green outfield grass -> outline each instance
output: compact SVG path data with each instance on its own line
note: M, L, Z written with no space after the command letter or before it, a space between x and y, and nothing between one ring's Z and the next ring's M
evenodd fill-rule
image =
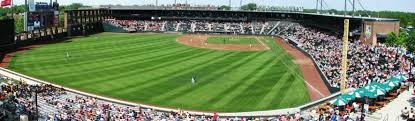
M75 38L68 41L56 44L50 44L21 53L13 57L9 65L9 69L58 84L84 91L110 97L149 104L176 108L198 110L228 112L253 111L286 108L301 105L310 100L298 65L294 64L290 55L281 47L269 38L263 41L272 48L268 51L225 51L190 47L180 44L175 41L179 35L169 34L136 34L102 33L83 38ZM196 75L196 85L191 83L192 74Z
M210 36L212 37L208 37L208 43L217 44L258 44L257 40L255 38L251 37L244 37L238 36L234 37L230 36Z

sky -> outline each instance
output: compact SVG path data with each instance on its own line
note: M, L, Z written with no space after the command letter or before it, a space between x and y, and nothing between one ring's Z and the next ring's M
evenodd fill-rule
M394 11L415 12L415 0L355 0L360 2L364 9L377 11L384 10ZM114 5L118 4L123 5L136 5L151 4L155 4L157 0L58 0L59 3L65 5L73 3L82 3L88 5L94 6L101 5L106 5L110 4ZM276 6L292 6L308 8L315 8L316 4L316 0L243 0L243 4L250 3L255 3L259 5ZM215 5L228 5L230 0L187 0L189 4L199 4L208 5L206 4ZM329 9L333 9L344 10L344 0L324 0L325 2L324 7ZM162 4L173 4L175 0L158 0L159 5ZM232 7L240 7L240 0L232 0ZM14 4L23 4L25 0L14 0ZM363 10L358 3L360 3L356 1L356 9ZM50 0L35 0L35 2L47 2ZM177 3L185 3L186 0L177 0ZM352 6L349 4L349 9Z

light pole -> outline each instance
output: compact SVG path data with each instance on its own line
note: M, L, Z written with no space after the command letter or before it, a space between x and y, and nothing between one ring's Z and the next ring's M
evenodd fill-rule
M318 13L319 9L318 11L319 5L319 0L316 0L316 12L318 15L319 11Z
M352 7L352 15L354 18L355 14L355 0L353 0Z
M344 5L344 16L348 15L347 14L347 0L345 0Z
M244 0L240 0L240 7L242 7L243 1Z

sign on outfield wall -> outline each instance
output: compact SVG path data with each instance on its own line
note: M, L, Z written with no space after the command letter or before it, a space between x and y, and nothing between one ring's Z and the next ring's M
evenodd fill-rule
M32 12L36 11L36 8L34 0L28 0L28 4L29 12Z

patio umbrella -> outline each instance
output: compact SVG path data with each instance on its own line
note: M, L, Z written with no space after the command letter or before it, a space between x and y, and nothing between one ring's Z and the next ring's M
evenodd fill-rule
M348 101L355 99L356 98L352 95L347 94L343 94L338 97L344 99Z
M382 84L377 82L373 82L369 85L374 86L375 86L387 91L388 91L393 89L394 88L388 85Z
M377 96L382 95L384 95L386 92L387 91L379 87L375 86L367 85L369 86L363 87L368 91L373 93Z
M398 86L399 83L395 81L388 81L383 84L388 85L390 85L388 86L394 87Z
M361 98L362 97L360 93L356 90L347 94L350 95L354 97L355 98Z
M342 98L343 97L339 97L329 102L332 103L330 104L337 106L342 106L346 105L348 101L347 100Z
M396 82L398 82L396 83L403 82L396 76L394 76L390 78L389 81Z
M361 89L356 90L357 92L361 94L361 96L371 98L375 98L380 95L384 95L386 92L385 90L381 89L378 87L368 85L368 86L360 88Z
M398 75L397 78L402 81L404 81L408 79L409 78L405 77L402 73Z

